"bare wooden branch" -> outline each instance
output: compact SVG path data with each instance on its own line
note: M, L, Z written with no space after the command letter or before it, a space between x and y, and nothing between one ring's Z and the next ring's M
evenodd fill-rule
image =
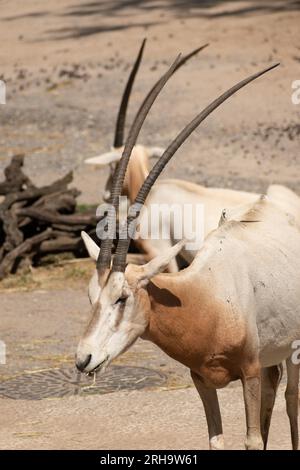
M89 231L90 224L87 226L86 224L76 225L58 224L51 224L52 228L59 231L73 233L79 233L83 230L87 230Z
M63 189L66 189L68 184L73 180L73 174L74 173L70 172L61 179L56 181L50 185L39 188L32 187L25 190L14 193L8 194L0 205L0 209L3 208L7 209L11 207L11 205L19 201L32 201L37 199L41 197Z
M81 239L79 238L74 238L63 236L52 240L46 240L42 242L38 249L37 253L38 255L53 254L63 252L71 252L77 249Z
M16 247L23 242L23 233L19 230L18 225L18 220L15 206L10 209L3 212L3 230L6 235L5 241L3 245L6 252L10 251Z
M42 197L36 201L33 205L33 207L42 207L50 211L64 213L73 213L76 208L76 197L80 195L80 191L74 188L65 190L52 193Z
M4 278L8 274L12 271L14 265L18 258L22 257L25 254L29 252L36 251L37 247L45 240L51 236L52 229L48 227L48 229L41 233L33 237L28 239L15 248L11 251L5 256L0 264L0 280Z
M5 195L12 192L17 192L23 189L32 188L34 186L30 179L23 173L22 169L24 162L24 154L19 154L14 156L13 156L11 161L9 165L4 169L5 181L0 184L0 195Z
M96 216L92 215L86 215L82 214L78 215L64 215L51 212L47 210L42 210L31 207L32 208L28 208L20 209L18 212L19 215L36 219L53 224L76 225L80 225L84 226L89 225L94 225L98 222Z
M76 199L80 193L77 189L68 187L73 178L72 172L49 185L37 188L23 172L24 155L15 155L5 170L5 180L0 183L0 195L5 196L0 205L0 279L13 272L25 264L36 263L46 255L54 253L69 252L77 256L86 256L85 248L79 233L84 230L93 236L98 220L94 213L83 213L76 211L77 205ZM140 264L142 258L137 255L133 255L131 261Z

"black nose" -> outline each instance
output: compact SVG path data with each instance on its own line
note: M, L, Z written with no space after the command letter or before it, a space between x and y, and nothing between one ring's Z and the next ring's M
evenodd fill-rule
M76 361L76 365L77 369L81 372L83 372L86 367L91 361L92 355L90 355L92 354L88 355L84 361L80 361L78 360Z

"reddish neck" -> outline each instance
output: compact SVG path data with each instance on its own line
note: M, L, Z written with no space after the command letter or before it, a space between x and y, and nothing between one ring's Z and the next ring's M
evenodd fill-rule
M188 367L195 370L202 363L211 346L211 342L215 332L214 327L214 315L212 312L212 301L207 295L205 289L198 289L193 292L187 286L185 280L186 274L182 274L174 276L164 275L155 277L155 283L150 283L147 288L149 303L149 324L145 333L142 338L149 340L154 343L170 356ZM199 311L199 305L201 305L201 311Z

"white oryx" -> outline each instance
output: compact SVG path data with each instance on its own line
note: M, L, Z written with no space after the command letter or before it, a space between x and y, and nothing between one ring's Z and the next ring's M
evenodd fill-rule
M195 208L200 205L203 209L203 219L201 220L204 237L217 227L221 211L224 207L231 208L246 203L254 202L260 196L255 193L222 188L209 188L183 180L175 179L162 179L156 183L150 192L140 218L140 228L151 226L153 232L159 234L157 238L137 236L135 243L144 256L146 260L150 260L166 249L175 244L179 239L176 235L176 231L182 232L181 238L185 238L188 232L197 232L197 221L192 209L190 218L181 224L177 221L180 227L176 226L173 211L174 207L182 213L186 207ZM134 81L140 65L145 44L144 40L130 74L122 98L118 114L114 140L114 147L110 152L85 160L86 163L99 166L110 166L110 173L105 187L104 200L109 201L113 176L123 151L124 133L127 108ZM149 147L137 144L133 149L124 179L122 194L128 197L129 203L133 203L139 190L149 174L149 160L153 157L159 157L165 150L159 147ZM290 190L282 186L272 184L266 193L281 206L283 205L297 217L300 224L300 199ZM194 258L203 241L203 237L198 233L197 240L183 248L179 255L189 264ZM205 48L207 44L182 57L175 70L177 70L192 57ZM166 268L167 272L177 272L179 267L175 257ZM157 218L157 228L153 222L153 211L152 207L162 211ZM127 206L121 210L127 212Z
M140 337L153 342L170 356L190 368L192 377L203 403L207 419L210 449L223 449L223 432L216 389L226 386L229 382L240 379L243 385L247 430L246 449L261 449L267 445L268 433L277 386L280 380L282 361L287 360L287 384L286 399L294 450L298 445L298 428L297 424L299 367L291 360L293 340L300 339L300 232L292 217L263 196L254 203L235 209L232 214L223 211L219 227L208 236L191 265L178 273L161 273L182 248L186 241L181 241L142 266L125 265L130 240L128 229L136 219L136 213L129 213L112 261L112 238L102 239L101 250L87 237L86 241L90 252L97 261L92 290L92 316L78 345L76 363L78 370L91 374L105 369L112 360L124 352ZM205 118L231 95L275 66L272 66L240 82L211 103L176 137L152 169L138 193L135 202L138 207L143 204L160 173L179 147ZM107 216L108 227L113 221L129 158L143 123L152 104L178 63L177 59L144 103L137 120L131 129L112 186L111 208Z

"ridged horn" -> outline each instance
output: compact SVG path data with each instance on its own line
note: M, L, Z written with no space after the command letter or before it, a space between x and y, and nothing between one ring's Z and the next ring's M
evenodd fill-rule
M208 43L195 49L181 58L176 67L174 70L173 74L184 65L187 61L193 57L198 53L203 50L210 45ZM158 81L149 92L145 98L143 102L138 110L136 114L133 122L136 120L143 106L145 101L147 100L149 95L153 90L153 88L157 85Z
M119 109L115 128L114 145L115 148L119 148L123 146L124 140L125 123L126 119L126 114L131 93L135 78L139 69L143 54L144 48L146 43L146 39L144 39L139 50L138 54L127 81L122 97Z
M106 217L107 227L110 228L114 224L116 215L118 211L119 199L122 189L126 171L131 153L137 139L142 126L155 100L173 73L179 61L181 56L179 55L167 71L156 84L149 95L142 108L138 117L132 125L127 138L122 156L114 174L110 199ZM102 240L100 253L97 262L97 269L100 276L106 269L110 267L112 246L113 242L112 236Z

